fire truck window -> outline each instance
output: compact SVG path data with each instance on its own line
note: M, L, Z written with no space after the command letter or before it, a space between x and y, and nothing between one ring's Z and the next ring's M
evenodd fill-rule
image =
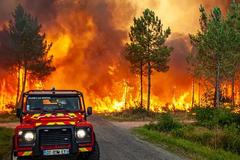
M74 111L78 110L82 110L82 107L78 97L29 97L27 100L27 108L26 106L27 111L36 111L40 110L45 111L66 110Z

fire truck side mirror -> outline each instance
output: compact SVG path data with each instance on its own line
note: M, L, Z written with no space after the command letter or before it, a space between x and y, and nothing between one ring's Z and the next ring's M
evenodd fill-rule
M22 109L21 108L17 108L16 110L16 114L19 119L22 115Z
M87 116L93 115L92 114L92 107L88 107L87 110Z

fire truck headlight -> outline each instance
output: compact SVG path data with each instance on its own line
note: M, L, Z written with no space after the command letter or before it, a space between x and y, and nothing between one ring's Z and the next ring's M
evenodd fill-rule
M29 131L25 133L24 136L24 140L28 142L30 142L34 140L35 138L35 136L33 132Z
M21 131L18 131L18 135L21 136L22 136L23 132L24 131L19 130Z
M80 139L85 138L86 135L86 131L83 129L78 129L76 133L76 136Z

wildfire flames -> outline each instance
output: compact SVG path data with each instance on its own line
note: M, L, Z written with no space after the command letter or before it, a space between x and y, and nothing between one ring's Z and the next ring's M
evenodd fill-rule
M201 3L210 8L214 6L219 6L225 9L228 4L225 0L214 0L210 1L206 0L182 0L180 5L178 0L142 0L141 2L137 0L122 0L124 1L113 0L20 0L0 1L0 8L1 12L0 21L0 27L7 23L10 18L10 14L19 1L32 15L39 17L38 18L43 27L43 31L47 34L48 41L53 42L53 46L50 52L54 57L54 64L57 70L44 82L34 82L28 81L27 89L48 89L54 86L58 89L75 89L83 91L86 99L87 103L92 105L96 111L103 112L119 111L125 108L136 105L139 100L139 81L137 76L130 73L129 64L124 59L122 55L124 45L128 39L129 27L134 16L139 16L146 7L153 9L162 20L165 27L170 26L173 33L167 44L174 47L171 59L169 73L153 73L151 109L155 111L162 111L167 107L168 109L188 110L191 108L192 88L192 80L187 71L187 65L185 59L186 55L191 52L191 46L188 37L188 33L195 33L198 29L198 18L199 16L198 9ZM16 74L7 72L0 67L0 73L1 77L7 77L0 80L0 110L7 110L6 105L15 102L16 84ZM144 92L146 92L146 82L144 82ZM199 101L197 93L194 100ZM146 101L146 94L144 98Z

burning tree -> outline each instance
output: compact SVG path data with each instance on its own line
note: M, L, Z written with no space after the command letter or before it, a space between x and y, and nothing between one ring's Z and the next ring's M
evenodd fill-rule
M18 71L18 78L17 95L16 102L19 102L20 91L22 95L25 90L27 78L36 79L43 79L56 69L51 65L53 57L47 55L52 45L51 42L49 45L46 39L46 35L40 33L41 29L41 26L36 18L32 17L29 13L27 13L21 5L18 5L12 15L13 16L13 20L9 22L8 33L12 43L12 47L14 51L15 66ZM20 75L22 71L22 81Z
M231 16L225 17L222 14L220 8L214 8L212 12L208 15L203 6L201 6L200 9L201 16L200 19L201 30L195 35L190 35L191 40L193 45L198 49L198 53L195 55L194 60L197 65L194 66L195 72L199 73L203 77L214 84L215 92L214 105L218 107L220 106L221 90L221 85L226 77L229 76L233 77L232 71L237 68L239 61L239 53L240 35L238 31L231 25L230 26L229 19L232 23ZM230 15L231 11L227 13ZM234 74L236 71L234 70Z
M134 26L132 26L129 35L131 43L130 44L126 44L126 52L124 52L124 55L127 60L131 63L131 70L132 72L140 75L140 107L143 107L143 77L144 71L143 67L146 63L144 57L144 50L138 41L139 38L137 37L141 35L140 31L136 26L138 22L136 18L134 18Z
M169 61L170 54L173 49L165 45L166 40L171 33L170 27L163 31L163 25L160 19L156 16L154 12L148 9L146 9L143 14L140 18L134 18L134 23L132 27L131 26L131 31L129 35L131 43L127 45L127 54L126 58L128 59L134 68L139 68L140 72L141 82L141 106L142 104L142 81L143 69L145 66L147 70L148 82L148 93L147 108L149 111L150 107L151 80L152 70L155 70L159 72L164 72L168 71L169 67L167 64Z
M231 44L232 49L229 55L230 62L229 60L228 62L227 75L226 73L227 79L229 79L231 82L231 87L232 85L231 94L232 104L234 107L235 103L235 83L237 75L238 73L239 75L240 65L240 55L239 48L240 24L240 4L235 2L233 2L230 6L230 8L227 17L227 22L228 24L233 30L234 35L232 35L232 46Z

